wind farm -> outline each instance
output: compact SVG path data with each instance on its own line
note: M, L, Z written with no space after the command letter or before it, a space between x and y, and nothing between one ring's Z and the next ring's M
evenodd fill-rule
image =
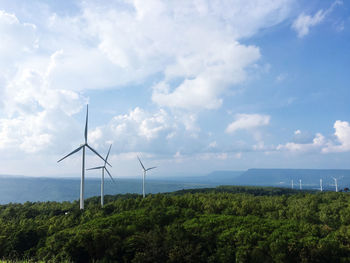
M101 197L100 203L101 201L101 207L105 206L104 205L104 172L106 171L109 176L114 183L115 182L110 172L107 168L107 165L111 166L108 161L108 157L109 157L112 145L111 144L109 148L106 157L104 158L95 150L88 144L88 104L86 107L86 116L84 134L84 144L82 144L77 148L57 161L58 163L62 161L68 157L82 150L82 168L81 172L80 195L80 209L84 211L84 205L85 175L85 148L87 148L97 156L104 162L103 166L99 166L91 168L86 169L87 170L101 170ZM147 171L157 168L155 167L145 168L138 155L137 158L142 168L143 173L142 182L142 190L143 198L145 198L145 179Z
M92 263L127 262L140 263L276 262L295 263L317 263L350 262L350 73L350 1L340 0L213 0L177 1L145 0L0 1L0 263L49 262Z

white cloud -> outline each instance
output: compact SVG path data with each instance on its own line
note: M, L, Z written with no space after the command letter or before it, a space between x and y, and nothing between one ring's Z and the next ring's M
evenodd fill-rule
M50 9L45 1L33 3L39 11L34 18L22 11L29 7L23 2L17 12L22 18L18 18L16 14L0 10L0 32L3 37L0 46L0 107L4 110L1 115L3 126L15 125L10 120L16 119L24 124L36 116L58 114L52 119L57 122L62 111L66 117L79 112L86 100L80 92L89 89L112 88L135 83L140 83L149 78L159 79L158 83L154 85L152 98L159 106L188 109L216 109L222 104L222 95L233 85L244 81L247 77L247 69L255 64L260 56L259 47L244 45L238 42L242 38L251 36L261 29L275 25L284 20L288 15L292 0L280 0L273 3L269 0L228 2L214 1L177 1L170 3L159 0L145 2L135 1L100 2L90 1L80 2L77 12L62 16ZM160 121L152 119L140 126L139 133L149 140L162 131L155 123ZM184 126L195 137L200 130L196 123L197 114L192 112L178 118ZM52 132L57 125L50 120L47 125L50 131L36 132L40 136L47 133L46 141L51 141L54 137ZM9 145L10 139L7 134L2 145ZM175 133L170 133L167 138L172 138Z
M268 125L270 121L270 116L268 115L254 114L237 114L236 116L236 120L230 124L228 126L226 129L226 133L233 133L237 131L238 130L251 130L256 128L259 127Z
M98 147L105 147L113 141L115 152L133 155L135 152L180 153L186 156L198 152L202 154L213 140L202 136L197 120L201 109L215 109L221 106L228 91L249 78L249 72L256 69L261 55L257 46L243 44L242 40L256 34L259 30L273 26L285 20L294 0L263 0L209 1L205 0L187 1L183 0L170 2L158 0L147 1L125 0L95 2L97 1L78 1L77 11L57 12L49 7L48 1L36 1L32 3L20 3L15 14L0 10L0 33L2 37L0 44L0 148L1 154L22 152L44 156L48 153L66 152L67 148L80 142L82 127L75 122L73 116L82 110L88 99L83 92L93 89L113 89L141 83L152 83L152 101L161 108L150 110L132 105L134 109L127 113L115 116L108 124L90 130L89 140ZM229 154L218 151L212 156L216 159L232 158ZM257 127L250 123L242 129ZM266 125L266 118L257 126ZM29 12L36 9L38 13Z
M8 64L12 64L10 60L21 60L23 56L29 55L33 52L39 47L37 43L38 39L36 34L37 30L35 25L28 23L24 23L19 21L15 14L8 13L0 9L0 31L2 35L2 39L0 45L0 50L1 58L0 64L1 68L6 70L5 66L8 66Z
M216 109L222 104L222 94L233 85L246 80L246 69L253 65L261 57L258 47L242 45L237 41L242 38L250 36L260 29L274 25L286 18L292 1L285 0L275 1L239 1L233 2L211 1L197 1L193 2L183 1L167 2L156 0L146 3L139 1L121 1L117 3L118 8L110 4L103 7L91 1L84 4L84 11L82 17L86 24L86 32L97 40L96 47L115 67L114 73L118 78L114 85L120 85L132 82L139 82L160 73L164 76L153 88L152 100L160 106L188 109Z
M323 153L340 152L345 152L350 151L350 127L349 122L337 120L334 124L334 127L335 131L334 135L336 139L336 143L332 142L329 142L326 147L325 146L322 150Z
M4 36L4 41L0 43L0 56L3 58L0 63L0 96L1 94L0 108L2 109L0 117L0 132L1 136L0 145L0 150L7 154L22 151L28 153L34 153L49 149L57 138L68 133L67 131L69 127L74 127L67 117L80 111L84 99L77 93L67 89L55 89L50 85L49 74L55 68L57 53L44 57L38 56L38 37L37 26L19 21L15 15L0 11L0 31Z
M251 46L244 46L237 43L226 43L222 39L211 40L207 40L211 42L215 41L219 42L205 48L199 46L192 49L197 49L196 54L185 57L180 57L175 65L170 65L165 72L167 80L156 85L152 96L152 100L161 106L165 106L177 108L182 108L190 110L195 109L214 109L220 107L222 103L221 95L232 85L239 83L245 80L246 76L245 69L257 60L261 56L258 48ZM181 78L182 82L178 86L171 88L170 82L176 78ZM211 35L209 31L207 38ZM162 84L162 88L158 87Z
M325 138L321 133L317 133L312 140L309 133L298 130L294 132L293 142L289 142L285 144L279 144L276 148L277 151L281 150L293 152L318 152L325 153L346 152L350 151L350 126L349 122L337 120L334 124L335 133L334 134L334 138Z
M322 134L318 133L317 133L311 143L301 143L289 142L283 145L281 144L276 147L277 151L284 150L292 152L300 152L319 151L324 147L326 143L326 139L325 138Z
M293 21L292 27L297 33L299 38L301 38L309 34L309 32L310 28L315 26L321 23L329 13L333 11L333 8L337 5L341 5L343 1L341 1L336 0L328 9L324 10L320 10L315 14L313 16L304 14L304 13L300 14L294 22Z
M166 140L172 140L176 135L178 127L172 116L168 114L165 110L161 109L153 113L144 110L138 107L136 107L127 114L123 114L113 117L109 123L103 126L99 126L90 132L89 141L96 146L105 146L107 143L106 139L113 142L115 151L121 152L142 151L147 150L152 151L152 146L157 147L156 144L161 147L160 143L166 144Z

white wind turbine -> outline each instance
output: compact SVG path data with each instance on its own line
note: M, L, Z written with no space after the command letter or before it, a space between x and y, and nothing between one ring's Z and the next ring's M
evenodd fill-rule
M112 145L110 145L108 152L104 161L104 165L102 166L86 169L89 170L95 170L100 169L102 170L101 185L101 205L103 208L104 202L104 172L105 170L110 177L111 179L115 184L115 182L109 171L106 166L107 162L110 152Z
M321 193L323 190L323 186L322 179L320 179L320 189Z
M299 179L299 189L302 190L302 186L301 179Z
M336 192L338 192L338 182L337 178L333 177L332 178L334 179L335 183Z
M100 169L102 170L101 185L101 206L105 205L104 204L104 190L105 184L105 169L111 179L115 184L115 182L111 174L108 170L106 166L107 164L108 157L112 147L112 146L113 145L109 146L108 152L103 166L99 166L88 169L85 170L96 170Z
M291 180L291 186L293 190L294 188L294 182L295 181Z
M89 149L104 161L106 160L95 150L90 146L89 146L87 142L88 130L88 104L87 106L86 117L85 130L84 134L85 140L84 144L80 145L77 149L74 150L70 153L59 160L56 162L59 162L63 160L73 154L83 149L82 156L82 172L81 176L80 195L80 209L83 210L84 208L84 190L85 170L85 147L87 147ZM111 166L108 162L106 163Z
M143 199L145 196L145 180L146 172L152 169L157 168L155 167L148 168L146 169L138 156L137 157L139 161L141 166L142 166L143 172Z

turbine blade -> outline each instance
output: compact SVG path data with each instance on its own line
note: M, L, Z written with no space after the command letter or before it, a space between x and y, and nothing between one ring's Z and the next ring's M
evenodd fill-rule
M146 170L139 157L138 155L137 157L144 171L146 171Z
M113 182L116 183L115 181L106 167L104 168L110 177Z
M87 143L88 129L88 105L87 103L86 117L85 130L84 134L85 140L86 145Z
M99 153L90 146L87 144L86 145L87 147L99 157L109 165L111 166Z
M158 167L152 167L145 170L148 171L149 171L149 170L157 168Z
M104 168L104 166L99 166L101 167L95 167L87 169L85 170L95 170Z
M83 145L82 145L76 149L62 158L56 162L59 162L63 160L73 154L77 152L85 146Z
M106 159L106 163L107 162L110 152L112 145L113 144L110 145L105 161Z

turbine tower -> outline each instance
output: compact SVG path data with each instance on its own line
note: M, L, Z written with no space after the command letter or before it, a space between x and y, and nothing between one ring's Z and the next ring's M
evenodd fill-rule
M321 180L320 178L320 190L322 193L323 189L322 178Z
M71 155L81 150L82 148L82 171L81 176L80 195L80 209L83 210L84 208L84 190L85 170L85 149L86 147L89 149L109 165L111 166L99 153L90 146L89 146L87 142L88 132L88 106L87 104L86 117L85 130L84 134L85 140L84 144L81 145L76 149L59 160L56 162L60 162Z
M338 192L338 183L337 178L333 177L332 178L334 179L335 183L336 192Z
M294 182L295 181L291 180L291 186L293 190L294 188Z
M102 170L101 185L101 207L105 206L104 205L104 172L105 170L110 177L111 179L115 184L115 182L109 171L106 166L107 162L110 152L112 145L110 145L108 152L105 159L104 164L105 165L97 167L86 169L89 170L95 170L100 169Z
M155 167L147 168L147 169L145 168L138 155L137 157L143 170L143 198L145 198L145 180L146 172L152 169L157 168Z
M302 190L301 178L300 180L299 178L299 189Z

